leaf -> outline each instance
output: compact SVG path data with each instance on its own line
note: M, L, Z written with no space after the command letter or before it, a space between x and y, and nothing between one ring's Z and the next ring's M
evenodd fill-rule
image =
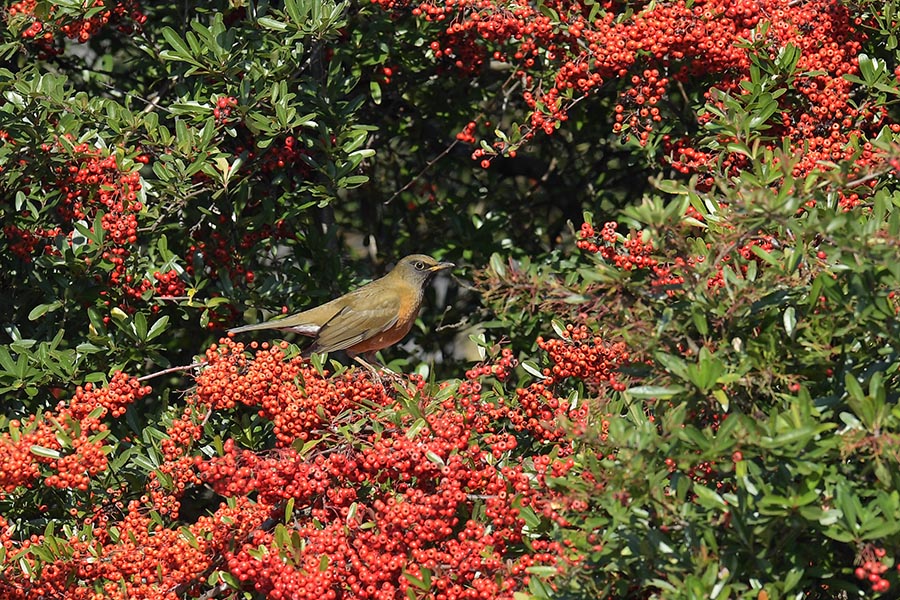
M648 398L665 399L673 397L685 391L685 388L681 387L644 385L642 386L637 386L624 390L627 395L637 398Z
M490 265L492 270L500 277L504 277L506 274L506 268L503 260L498 253L493 253L490 258Z
M439 455L432 451L427 451L425 455L428 460L433 463L443 468L443 467L447 466L445 462Z
M169 321L168 315L164 315L154 322L147 333L145 340L147 341L151 340L165 332L167 326Z
M792 338L794 333L796 324L797 322L795 314L795 310L793 306L788 306L785 310L783 314L783 322L785 330L788 336Z
M559 574L559 569L555 567L551 566L541 565L536 565L525 568L525 570L529 573L543 577L552 577Z
M366 175L352 175L340 179L339 183L340 187L347 188L352 188L357 187L366 183L369 181L369 177Z
M60 452L56 450L37 445L32 445L30 449L32 453L38 456L54 459L59 459L61 456Z
M293 518L293 514L295 503L295 498L291 496L286 503L285 508L284 518L286 523L290 523Z
M568 339L568 334L566 329L563 323L557 319L553 319L551 322L551 326L554 331L559 338L564 339Z
M528 528L534 530L538 528L541 524L541 519L533 509L528 506L524 506L519 503L515 506L518 508L520 518L522 518Z
M196 537L192 531L186 526L179 527L179 533L182 538L187 541L190 546L195 549L199 549L199 545Z
M428 591L431 587L425 583L424 578L420 579L414 575L407 572L403 572L403 577L410 583L414 586L424 591Z
M272 18L268 17L260 17L256 20L258 24L268 29L279 31L285 31L289 28L287 24Z
M657 352L654 356L659 363L669 372L675 375L681 379L688 380L688 364L682 359L674 355L661 352Z
M189 48L173 28L167 26L162 29L162 34L168 44L175 50L175 54L165 51L159 53L160 57L166 59L180 60L198 66L203 66L193 57Z
M136 312L133 318L133 322L134 332L139 340L146 340L147 332L147 323L146 316L140 312Z
M755 255L763 260L767 263L775 267L779 267L779 264L776 258L771 254L762 248L756 245L752 245L750 248Z
M521 364L522 368L531 375L537 378L542 380L546 378L539 367L532 361L523 361Z
M61 301L57 300L47 304L41 304L35 307L29 312L28 317L29 321L35 321L47 313L56 311L63 305Z
M235 575L230 572L226 571L215 571L213 574L219 579L231 588L235 590L240 590L243 586L239 579Z
M865 394L860 384L854 375L846 372L844 380L847 392L851 399L858 402L862 402L865 398Z
M379 83L375 81L370 81L370 95L373 101L376 105L380 105L382 98L382 92Z
M697 496L697 502L701 505L707 508L725 510L728 508L728 504L720 494L700 484L694 484L693 489Z
M8 350L5 346L0 346L0 365L5 370L10 373L15 373L16 369L16 366Z
M725 412L729 411L730 404L730 400L724 390L720 389L717 389L712 391L713 396Z

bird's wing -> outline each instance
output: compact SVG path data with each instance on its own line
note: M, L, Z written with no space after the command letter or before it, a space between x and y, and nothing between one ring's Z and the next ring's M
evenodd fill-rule
M316 336L323 324L327 322L340 312L340 307L337 303L337 300L333 300L317 307L282 318L277 318L260 323L232 328L228 332L237 333L249 331L274 329L293 332L308 336Z
M319 330L312 351L329 352L344 350L373 337L391 328L398 322L401 305L400 295L392 290L386 290L376 295L372 294L364 302L365 308L360 308L356 302L346 306L329 320Z

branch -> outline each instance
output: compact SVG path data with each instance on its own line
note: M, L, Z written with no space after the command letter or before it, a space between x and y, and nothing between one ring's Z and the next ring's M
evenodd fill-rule
M187 365L167 368L160 371L139 377L136 381L144 381L171 373L182 371L186 371L196 367L208 364L206 361L200 361Z
M459 142L458 138L450 144L439 154L431 160L414 176L403 186L392 194L390 198L384 202L384 205L390 204L394 200L402 193L408 189L426 173L431 167L450 153Z

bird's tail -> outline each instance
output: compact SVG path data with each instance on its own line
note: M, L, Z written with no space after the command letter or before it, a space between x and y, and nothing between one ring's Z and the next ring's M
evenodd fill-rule
M316 336L320 327L313 323L296 323L290 318L286 319L277 319L254 324L241 326L229 329L227 333L232 333L236 334L250 331L265 330L278 330L289 331L307 336Z
M227 332L236 334L251 331L269 329L278 328L273 326L272 322L264 322L260 323L241 326L228 329Z

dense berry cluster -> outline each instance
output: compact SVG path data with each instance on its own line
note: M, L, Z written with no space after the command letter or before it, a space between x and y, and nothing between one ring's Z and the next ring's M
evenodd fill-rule
M855 570L855 576L859 579L869 583L873 592L878 593L883 593L888 591L891 585L889 580L884 577L889 568L890 561L884 548L874 546L870 544L865 544L861 551L859 558L859 565ZM896 568L900 571L900 565Z
M0 490L9 493L22 486L31 487L41 480L50 487L86 490L91 478L107 468L106 447L103 442L107 431L106 417L119 418L130 404L149 393L150 389L139 384L136 379L117 372L106 387L95 387L89 383L77 389L70 403L59 405L55 411L48 411L20 422L12 420L9 433L0 434Z
M231 119L232 110L238 105L236 98L229 96L222 96L217 99L213 111L214 120L219 124L227 124Z
M658 261L652 257L654 250L652 241L645 239L641 231L626 237L617 236L617 222L607 222L598 236L593 228L588 222L582 225L576 245L583 250L596 254L600 254L604 259L627 271L638 269L655 267Z
M793 76L784 77L777 108L770 122L773 149L781 147L784 139L800 159L794 171L803 175L822 161L837 161L854 156L861 168L882 160L868 148L855 157L855 140L875 136L885 124L900 132L900 125L890 122L885 105L867 103L857 106L853 99L859 86L843 76L858 74L864 22L839 0L820 0L798 3L787 0L715 0L638 3L549 1L536 5L510 0L372 0L389 10L411 5L415 16L446 25L442 36L430 44L430 53L465 73L479 73L491 60L512 63L524 85L523 99L531 113L523 138L527 141L539 130L549 134L568 118L569 109L586 96L603 93L612 83L618 91L611 131L645 145L662 120L675 124L682 113L662 113L681 100L669 97L675 84L721 108L722 104L702 81L712 76L716 89L738 95L749 93L741 86L750 79L755 60L775 66L785 52L799 52ZM747 157L739 152L720 154L702 150L695 137L686 132L663 135L666 159L683 174L701 173L700 185L709 185L715 169L738 170L747 165ZM470 123L457 137L464 141L475 141L474 123ZM489 149L480 148L472 156L487 166ZM700 112L699 123L708 123L713 113ZM515 151L515 145L501 144L499 152Z
M333 375L318 371L308 360L289 354L288 344L246 346L226 337L208 350L194 390L173 415L159 444L159 465L150 473L143 498L127 501L108 488L105 502L84 513L84 524L93 529L90 539L78 534L59 541L40 535L24 541L0 536L0 543L32 567L43 566L36 577L8 569L0 583L0 595L16 600L37 596L56 597L66 588L69 600L96 598L165 600L205 591L222 580L269 598L337 598L398 599L425 593L444 599L511 598L529 584L531 568L558 569L578 560L561 545L542 536L533 524L542 516L565 525L559 509L571 503L549 487L546 479L561 477L574 466L567 441L559 441L555 417L567 414L565 403L529 406L524 390L505 397L481 397L482 385L489 381L499 391L518 363L509 350L467 372L465 380L431 389L416 375L401 382L419 405L414 412L403 408L412 398L358 368ZM45 485L91 490L109 454L123 449L102 445L107 424L150 389L118 372L108 386L77 388L72 401L37 423L15 424L17 434L0 439L3 464L16 467L3 472L3 488L11 494L45 475ZM208 421L250 408L271 425L274 449L249 449L227 434L211 457ZM228 501L190 525L181 525L183 496L189 489L206 486ZM578 372L587 379L612 379L594 360ZM65 427L74 440L61 444L58 423L77 423L78 433ZM64 541L67 550L48 565L46 548ZM544 444L529 462L520 458L535 441ZM571 333L583 345L600 346L572 329ZM567 411L572 419L584 421L586 409ZM567 351L549 344L559 361ZM42 456L60 451L59 460ZM548 391L554 375L542 382ZM34 446L47 450L34 456Z
M623 342L611 343L604 341L601 337L590 332L586 325L577 326L570 324L566 327L567 338L546 340L538 337L538 346L548 354L553 365L545 375L551 377L551 381L577 378L595 387L607 385L614 390L620 391L625 389L625 384L618 380L618 373L621 368L629 363L629 354Z
M140 10L139 3L135 0L119 0L111 3L104 0L90 0L81 4L79 12L75 14L61 13L58 6L52 3L41 3L36 0L20 0L9 7L6 13L7 21L21 21L29 24L21 33L23 39L36 41L40 49L48 54L55 54L59 52L59 38L63 37L80 42L87 42L101 30L111 24L124 33L133 33L146 21L146 17Z
M67 134L64 140L42 144L40 151L62 158L53 169L53 181L33 181L28 178L23 179L24 190L33 194L36 188L48 197L59 198L54 216L59 225L51 228L31 224L32 216L28 210L20 212L21 224L9 224L4 227L11 252L26 262L31 262L39 255L60 256L62 250L73 247L77 242L88 245L83 260L94 280L106 284L101 294L107 306L119 306L130 311L129 304L143 297L153 284L136 267L134 248L138 241L139 216L144 208L139 196L142 186L138 167L150 159L137 151L131 159L125 159L118 153L90 146L86 143L74 144L72 136ZM85 227L93 235L83 236L77 226ZM15 141L8 137L3 141L15 145ZM101 231L95 231L95 224L99 224Z
M186 285L179 270L171 269L163 273L158 271L154 272L153 277L156 281L155 288L156 293L161 299L168 298L178 298L184 296Z
M592 224L583 223L578 234L577 247L593 254L598 254L607 262L624 271L648 269L652 275L649 280L650 286L671 297L675 296L689 278L693 280L706 260L704 256L666 256L656 251L648 230L636 231L625 237L616 234L617 222L606 222L598 235ZM767 268L768 263L763 257L781 245L772 235L759 233L734 248L731 252L722 255L716 265L712 265L714 271L704 279L709 290L721 289L725 284L725 268L740 277L746 276L751 262L759 269ZM697 220L696 211L688 211L684 218Z
M100 222L105 239L101 258L112 267L108 269L101 268L94 278L103 279L102 273L108 271L106 278L110 290L115 290L122 294L122 305L127 309L129 300L139 300L151 286L151 282L142 274L135 273L130 269L129 264L137 239L138 217L144 206L138 198L141 187L140 173L136 170L122 170L115 154L110 154L84 144L78 144L72 149L73 159L66 165L58 168L56 185L62 194L62 203L57 209L62 220L70 225L77 221L92 222L98 213L103 213ZM147 157L137 156L135 162L146 162ZM106 304L112 304L115 300L109 299Z
M58 252L52 243L58 236L62 235L62 229L58 227L49 228L39 227L28 229L12 224L3 227L3 232L6 237L9 250L15 255L25 262L32 262L34 256L38 253L54 254ZM30 215L26 212L22 215L26 218Z

